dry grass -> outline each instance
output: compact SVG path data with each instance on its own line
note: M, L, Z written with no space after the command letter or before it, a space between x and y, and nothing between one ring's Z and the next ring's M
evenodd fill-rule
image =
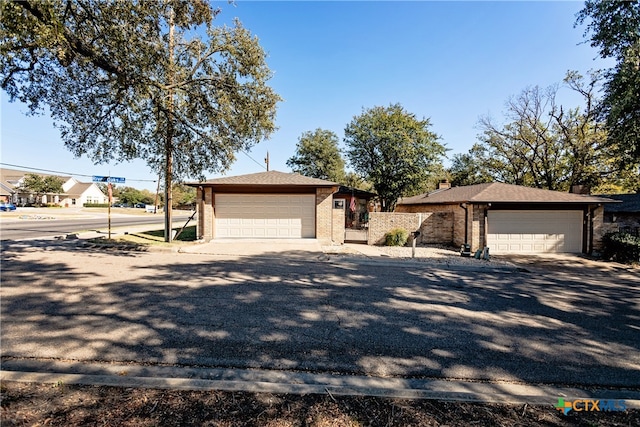
M5 382L1 386L2 426L144 426L218 426L222 427L251 426L285 427L302 426L324 427L405 426L596 426L640 426L640 410L611 413L602 412L561 414L551 406L485 404L322 395L308 395L304 396L211 391L190 391L120 388L115 387L36 384Z

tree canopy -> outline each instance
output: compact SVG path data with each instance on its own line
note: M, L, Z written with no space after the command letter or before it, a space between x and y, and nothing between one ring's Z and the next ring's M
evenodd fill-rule
M286 163L293 171L306 176L333 181L343 184L345 183L345 163L339 148L339 138L334 132L318 128L314 132L309 131L305 132L300 136L296 147L296 151L295 155L288 159Z
M23 179L19 187L21 192L30 193L34 195L38 205L42 204L42 196L46 194L58 194L63 192L63 181L60 177L54 176L45 176L37 174L26 174Z
M610 146L618 155L618 162L625 167L637 168L640 163L640 2L623 0L587 0L584 7L578 14L576 24L588 23L584 37L590 37L592 47L598 48L601 58L615 58L617 65L607 72L604 87L604 95L601 105L601 114L605 117Z
M269 136L275 129L276 104L281 98L266 84L272 75L266 64L266 55L256 39L237 20L234 26L213 27L213 21L218 12L206 0L186 1L175 0L130 2L91 0L46 1L0 2L0 67L2 88L9 94L9 98L27 103L32 113L43 112L46 107L60 130L64 144L77 156L86 155L98 162L143 158L153 170L162 172L170 202L173 179L180 177L203 177L203 171L220 172L229 168L238 150L245 150ZM165 223L171 223L169 209Z
M607 133L603 122L598 119L598 91L599 73L593 72L588 79L571 70L566 76L563 83L566 87L582 96L583 107L568 108L557 104L556 98L559 87L555 86L544 89L536 86L524 89L519 95L510 98L506 104L505 123L500 124L490 117L482 117L479 122L480 129L479 142L474 145L468 153L454 157L451 170L453 185L466 185L491 181L496 181L561 191L567 191L574 185L586 185L593 188L617 188L632 189L632 173L621 171L615 150L608 150Z
M354 170L372 184L382 203L382 211L393 211L399 198L420 189L423 182L427 180L434 165L440 161L446 150L438 141L438 136L429 130L431 122L427 119L417 119L415 115L406 111L400 104L393 104L387 107L374 107L363 111L361 115L357 116L346 126L344 141L347 147L346 154Z

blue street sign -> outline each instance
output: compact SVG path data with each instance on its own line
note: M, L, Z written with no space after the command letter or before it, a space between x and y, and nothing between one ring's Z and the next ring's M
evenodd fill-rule
M119 177L99 176L93 176L92 179L93 182L102 182L109 183L107 182L114 183L125 183L125 178L123 177Z

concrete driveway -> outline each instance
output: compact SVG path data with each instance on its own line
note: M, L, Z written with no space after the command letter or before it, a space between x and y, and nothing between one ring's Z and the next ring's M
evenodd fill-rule
M351 259L307 259L287 250L275 250L256 256L219 255L157 252L129 252L80 249L71 242L17 242L2 245L1 327L2 357L16 359L110 361L221 367L283 369L388 376L447 378L516 382L573 384L636 387L640 384L640 279L637 270L576 267L559 271L503 269L499 270L447 268L425 264Z

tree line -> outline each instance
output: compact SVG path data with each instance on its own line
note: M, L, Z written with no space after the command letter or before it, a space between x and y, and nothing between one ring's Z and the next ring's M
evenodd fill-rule
M95 0L62 0L51 2L26 0L0 2L0 85L11 101L24 101L32 114L50 113L66 147L76 155L86 155L98 163L142 158L164 178L165 200L172 205L174 183L186 177L204 178L204 172L226 172L238 151L247 150L275 132L276 105L281 99L268 84L272 74L258 40L237 20L232 27L213 25L220 10L205 0L174 0L131 2ZM321 129L303 134L289 166L300 172L358 186L368 182L379 195L385 210L392 210L399 197L426 190L435 177L447 175L458 185L495 180L564 191L577 183L608 191L638 191L640 156L640 1L587 0L574 25L587 23L585 35L603 58L614 58L616 67L584 77L570 71L562 83L583 96L584 106L570 108L556 104L556 88L530 87L508 100L504 121L484 116L480 121L481 135L469 152L454 156L450 170L441 167L446 150L427 119L417 117L398 104L366 109L345 127L345 154L353 173L345 173L335 134ZM165 228L170 229L171 210L165 210ZM306 150L319 150L312 163ZM326 175L335 168L338 175Z
M587 187L596 193L615 193L640 192L640 1L588 0L577 16L575 26L589 21L585 33L602 58L615 58L616 66L609 70L592 71L585 77L575 71L568 71L562 82L547 88L528 87L507 100L505 117L501 120L488 116L480 117L478 124L480 131L477 140L468 152L455 154L449 168L445 169L441 162L446 149L429 130L429 121L417 119L398 104L386 108L375 107L365 111L345 127L345 153L353 172L346 173L337 135L331 131L320 129L304 133L299 139L295 155L288 160L287 165L301 174L333 180L349 186L376 190L386 211L392 209L399 197L412 195L433 188L436 174L449 179L456 186L496 181L565 192L576 186ZM570 107L558 104L558 92L560 88L572 90L582 98L582 105Z

